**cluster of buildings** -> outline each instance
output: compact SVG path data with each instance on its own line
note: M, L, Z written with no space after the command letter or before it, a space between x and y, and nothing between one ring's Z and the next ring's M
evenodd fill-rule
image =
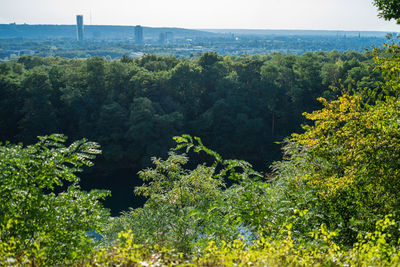
M79 41L80 42L84 40L84 30L83 15L77 15L76 17L77 33L77 41ZM166 32L161 32L159 35L159 44L163 45L168 44L172 44L174 40L174 36L173 32L168 31ZM143 27L139 25L135 26L134 31L135 42L139 44L143 44L144 42L143 31Z
M35 51L26 49L22 50L1 50L0 48L0 62L4 61L3 60L3 59L7 60L20 57L20 56L29 55L34 55L35 53Z
M159 34L159 44L163 45L164 44L172 44L174 39L174 37L173 32L163 32Z

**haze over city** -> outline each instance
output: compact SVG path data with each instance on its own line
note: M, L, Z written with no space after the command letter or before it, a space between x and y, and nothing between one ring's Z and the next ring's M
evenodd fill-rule
M387 22L377 17L377 10L370 0L250 0L246 1L238 0L221 0L215 1L209 0L197 1L171 0L167 1L161 0L133 1L127 0L101 1L89 0L2 0L0 6L0 24L16 23L39 24L75 24L75 14L84 14L85 24L100 25L135 25L139 24L152 27L179 27L197 29L295 29L318 30L338 30L399 31L400 26L393 21Z

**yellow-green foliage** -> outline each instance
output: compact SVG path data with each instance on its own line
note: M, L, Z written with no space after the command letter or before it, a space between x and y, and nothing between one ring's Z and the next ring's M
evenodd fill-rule
M228 243L223 241L210 241L205 248L189 255L184 255L173 249L158 246L146 247L133 243L133 232L121 232L118 237L118 244L107 249L99 249L89 258L82 261L77 265L105 266L185 266L308 266L400 266L399 249L398 245L390 245L386 239L391 237L388 232L389 228L398 226L389 214L382 220L378 221L374 232L359 236L359 242L352 248L339 247L332 239L339 233L328 231L325 225L321 225L318 232L310 233L313 238L311 242L305 242L300 238L295 238L292 234L292 227L291 223L283 225L279 237L264 236L260 234L257 240L250 244L241 238Z
M396 45L392 45L378 55L375 59L381 71L385 81L380 84L380 89L372 94L360 88L351 94L345 93L336 100L330 101L320 98L323 108L311 113L305 113L305 117L313 122L309 125L304 126L304 132L300 134L293 134L289 144L285 148L285 160L276 167L279 178L285 180L294 193L298 187L301 195L307 189L315 197L315 201L307 204L306 208L319 213L316 218L320 223L326 222L330 229L340 229L342 233L341 243L351 245L356 241L357 235L360 231L371 231L377 221L383 218L386 214L393 213L398 221L400 212L399 206L400 176L400 86L400 48ZM399 238L399 231L392 238Z
M118 241L115 245L95 250L91 257L86 258L75 264L77 265L100 266L148 266L155 265L153 266L170 265L177 265L184 262L182 253L177 253L176 250L164 247L159 247L158 245L152 246L146 246L139 244L135 244L133 234L130 230L126 232L122 232L118 234Z
M400 265L399 244L389 244L387 240L390 239L390 229L399 227L399 223L394 222L392 215L388 215L382 220L378 221L374 232L359 236L359 240L352 248L340 247L333 240L339 233L327 231L326 226L322 224L317 232L309 233L312 237L312 241L306 241L299 237L293 236L291 223L284 224L278 236L274 237L259 234L257 240L251 243L240 238L228 243L224 241L210 241L206 247L190 254L185 255L172 248L153 246L146 246L134 243L134 234L130 231L118 233L118 240L114 245L96 249L90 256L84 256L78 261L68 263L64 265L85 266L242 266L246 265L251 266L396 266ZM18 241L11 241L7 243L0 243L0 266L10 266L43 265L41 258L45 255L21 255L17 258L13 257L13 243Z

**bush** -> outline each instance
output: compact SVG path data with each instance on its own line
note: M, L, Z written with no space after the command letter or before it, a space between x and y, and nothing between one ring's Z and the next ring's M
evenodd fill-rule
M243 266L247 265L254 266L398 266L400 262L399 245L389 245L390 233L391 228L396 228L400 225L394 221L390 214L377 222L374 231L358 237L358 242L351 248L342 247L335 243L333 239L338 233L329 231L324 224L320 225L315 232L306 234L302 237L295 238L292 231L293 223L284 223L280 228L279 234L273 237L260 234L255 242L249 243L240 238L227 242L223 240L210 240L203 249L184 254L175 249L159 246L146 246L135 243L135 234L131 231L121 232L113 246L95 251L92 255L80 263L80 265L112 266L116 265L133 266L219 266ZM292 220L302 217L305 213L300 213L295 216L291 216ZM310 234L310 239L302 238Z
M188 161L187 155L171 152L166 160L151 158L155 167L139 172L140 178L145 181L144 185L136 188L135 192L148 198L144 207L124 213L121 217L113 218L108 226L106 237L110 240L116 240L117 232L132 230L135 242L176 248L180 251L188 253L197 247L202 247L210 240L233 240L245 232L251 237L250 230L257 226L260 220L264 215L262 203L268 198L268 184L262 181L262 176L251 169L251 165L245 161L233 160L223 160L220 155L204 146L199 138L185 135L175 138L178 145L175 150L185 148L187 153L191 149L198 153L203 152L212 157L214 161L212 165L200 164L193 170L183 168ZM228 179L235 184L228 187L227 184Z
M24 264L57 264L74 260L90 252L95 243L86 233L91 230L100 231L108 214L99 201L109 194L105 191L99 191L83 192L79 186L79 178L75 175L85 166L91 166L95 155L100 153L99 147L96 143L88 142L84 140L77 141L65 147L66 136L54 135L39 137L39 141L35 145L25 146L7 143L0 146L0 264L7 264L15 261ZM57 194L56 191L61 191L61 187L67 190Z

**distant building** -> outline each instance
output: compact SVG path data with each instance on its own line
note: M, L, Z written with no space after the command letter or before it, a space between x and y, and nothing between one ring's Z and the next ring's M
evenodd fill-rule
M159 44L163 45L164 43L165 45L165 32L164 34L163 32L159 34Z
M20 56L25 55L34 55L35 53L35 51L31 50L20 50L19 56L20 54Z
M174 41L174 36L173 32L166 32L165 35L165 39L167 44L172 44Z
M162 44L172 44L174 40L174 36L173 32L161 32L159 35L159 43Z
M139 25L138 24L135 28L135 39L136 43L143 43L143 28Z
M76 16L77 24L77 41L83 41L84 28L83 21L83 15L78 15Z
M34 55L35 53L35 51L31 50L7 50L9 51L5 51L9 54L6 56L10 57L11 55L15 55L19 57L19 56L28 55Z

